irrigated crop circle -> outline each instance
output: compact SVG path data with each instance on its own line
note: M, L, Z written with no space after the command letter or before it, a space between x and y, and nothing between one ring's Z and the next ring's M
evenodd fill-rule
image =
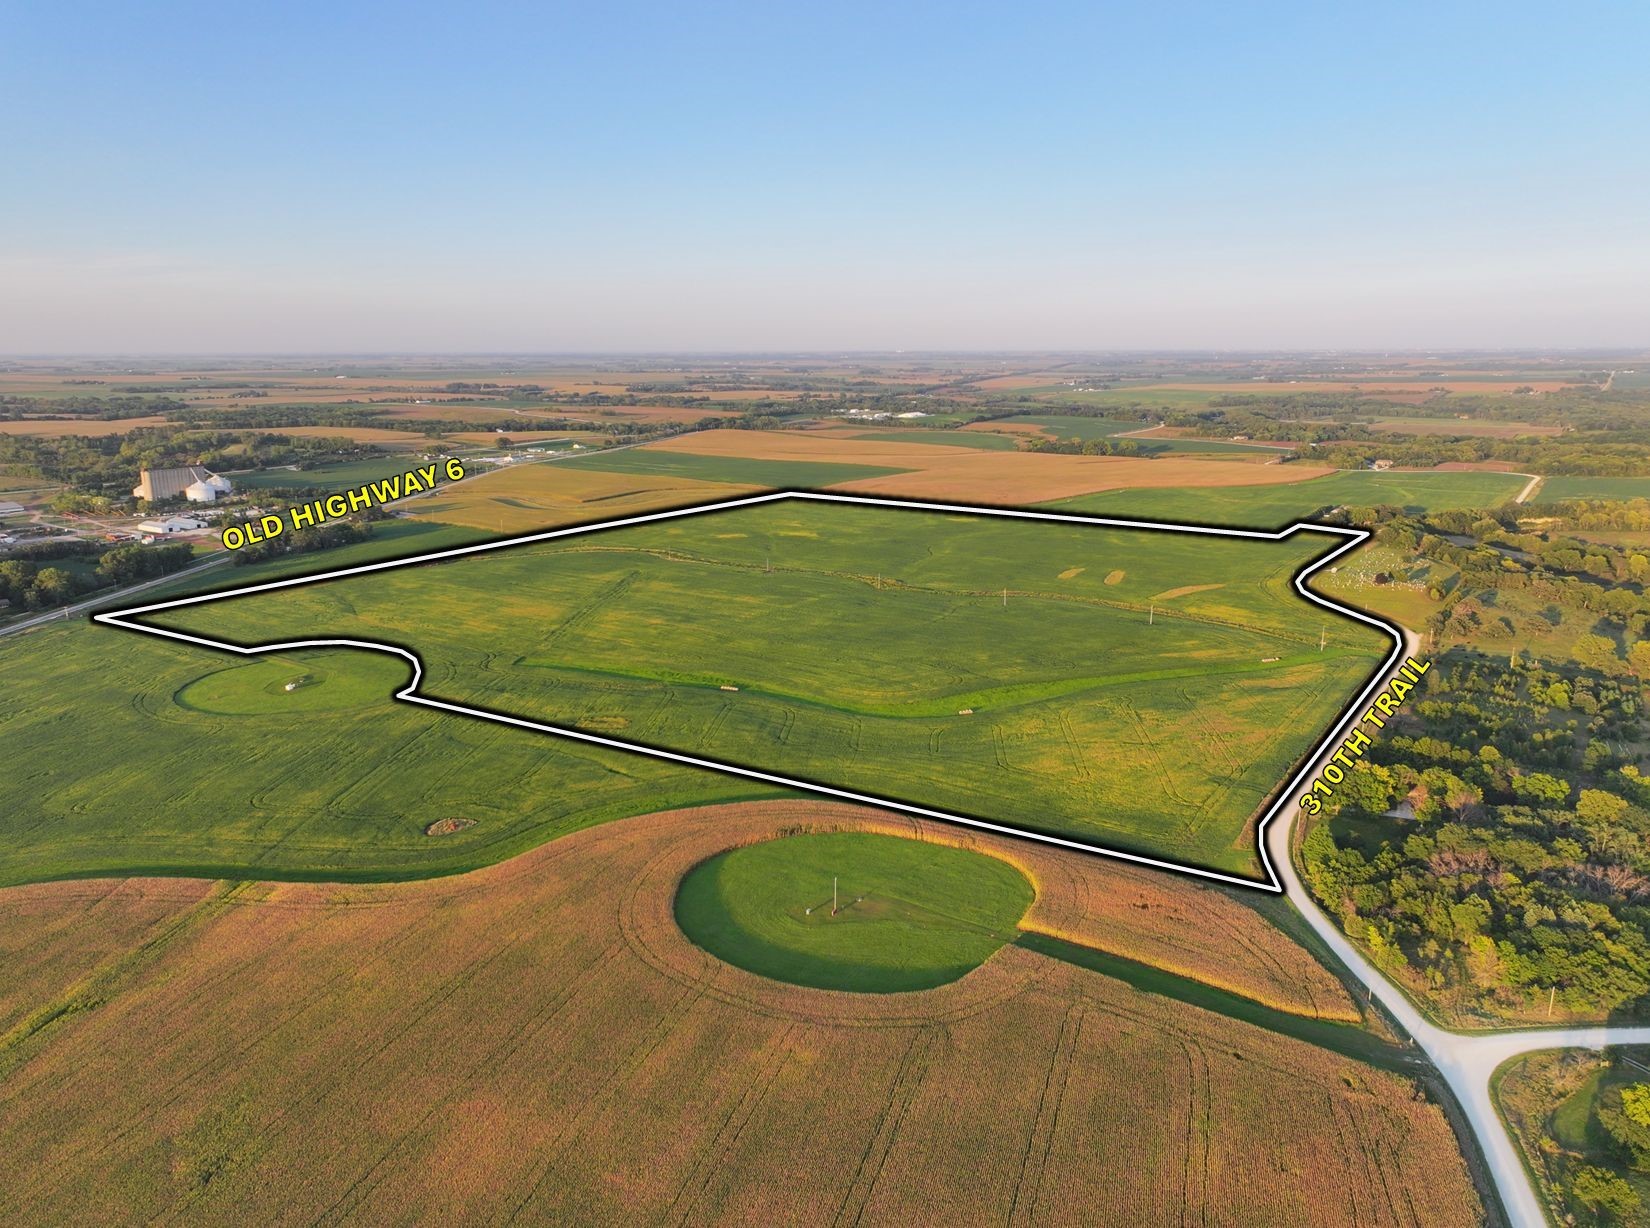
M883 834L841 832L789 836L730 850L698 864L682 878L675 901L675 919L691 940L728 963L769 978L817 988L883 993L928 989L959 979L1016 937L1018 923L1035 897L1031 884L1016 868L999 859L956 847Z
M406 681L407 669L403 663L374 654L331 654L317 654L291 655L257 660L208 673L183 686L174 696L178 705L195 711L232 716L286 715L295 713L346 710L388 703L393 692Z

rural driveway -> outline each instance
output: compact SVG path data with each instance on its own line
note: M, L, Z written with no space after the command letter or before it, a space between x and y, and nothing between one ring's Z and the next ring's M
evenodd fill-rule
M1608 1045L1650 1043L1650 1026L1595 1026L1465 1034L1444 1029L1428 1020L1404 992L1375 969L1345 935L1338 924L1321 911L1298 876L1290 851L1294 817L1273 824L1267 832L1268 850L1285 887L1285 893L1314 930L1427 1055L1452 1090L1479 1145L1510 1223L1520 1228L1536 1228L1549 1222L1517 1148L1495 1107L1490 1088L1490 1077L1503 1062L1522 1053L1559 1048L1600 1049ZM1414 655L1418 646L1414 634L1405 630L1406 654ZM1339 745L1336 741L1321 758L1326 761Z

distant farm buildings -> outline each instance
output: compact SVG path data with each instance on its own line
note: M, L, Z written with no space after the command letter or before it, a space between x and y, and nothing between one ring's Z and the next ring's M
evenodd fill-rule
M182 496L193 503L210 503L233 492L232 484L225 478L213 473L202 466L189 466L141 471L139 484L133 490L134 497L151 502L158 502Z

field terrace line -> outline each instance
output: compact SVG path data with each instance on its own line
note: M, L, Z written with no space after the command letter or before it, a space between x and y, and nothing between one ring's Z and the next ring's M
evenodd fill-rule
M1274 531L1123 519L809 491L777 491L553 530L149 604L93 613L96 623L248 657L303 649L350 648L387 653L403 658L412 666L412 679L392 697L408 703L815 794L901 812L1237 886L1283 895L1286 889L1268 848L1267 829L1287 810L1322 754L1334 747L1402 657L1406 643L1399 627L1311 591L1305 581L1370 538L1368 530L1301 521ZM425 696L417 692L425 670L418 654L400 645L343 638L314 638L245 646L135 621L142 615L377 572L631 526L791 500L1143 530L1277 542L1306 531L1341 539L1342 545L1298 570L1292 585L1305 600L1341 616L1376 628L1391 639L1391 650L1267 808L1256 825L1256 846L1266 881L1170 861L769 772Z

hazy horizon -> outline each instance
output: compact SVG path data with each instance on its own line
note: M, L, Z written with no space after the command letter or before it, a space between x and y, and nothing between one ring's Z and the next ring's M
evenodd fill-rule
M1117 360L1135 358L1249 361L1340 357L1350 359L1455 359L1515 357L1539 361L1578 358L1650 359L1649 346L1416 347L1357 347L1234 349L1192 347L1067 349L1043 347L1016 349L887 349L781 349L613 350L404 349L223 351L140 350L0 352L0 361L29 362L195 360L221 363L238 360L288 361L360 359L424 361L454 359L503 359L566 362L674 359L753 361L859 359L1028 359Z
M930 5L789 10L764 5L445 8L297 3L270 15L176 2L142 8L87 2L18 11L0 53L0 154L13 182L0 203L0 352L11 355L865 353L1615 351L1650 346L1650 166L1625 134L1650 128L1650 90L1625 49L1650 36L1650 9L1609 3L1555 15L1546 5L1401 5L1337 14L1315 5L1044 5L1028 10Z

